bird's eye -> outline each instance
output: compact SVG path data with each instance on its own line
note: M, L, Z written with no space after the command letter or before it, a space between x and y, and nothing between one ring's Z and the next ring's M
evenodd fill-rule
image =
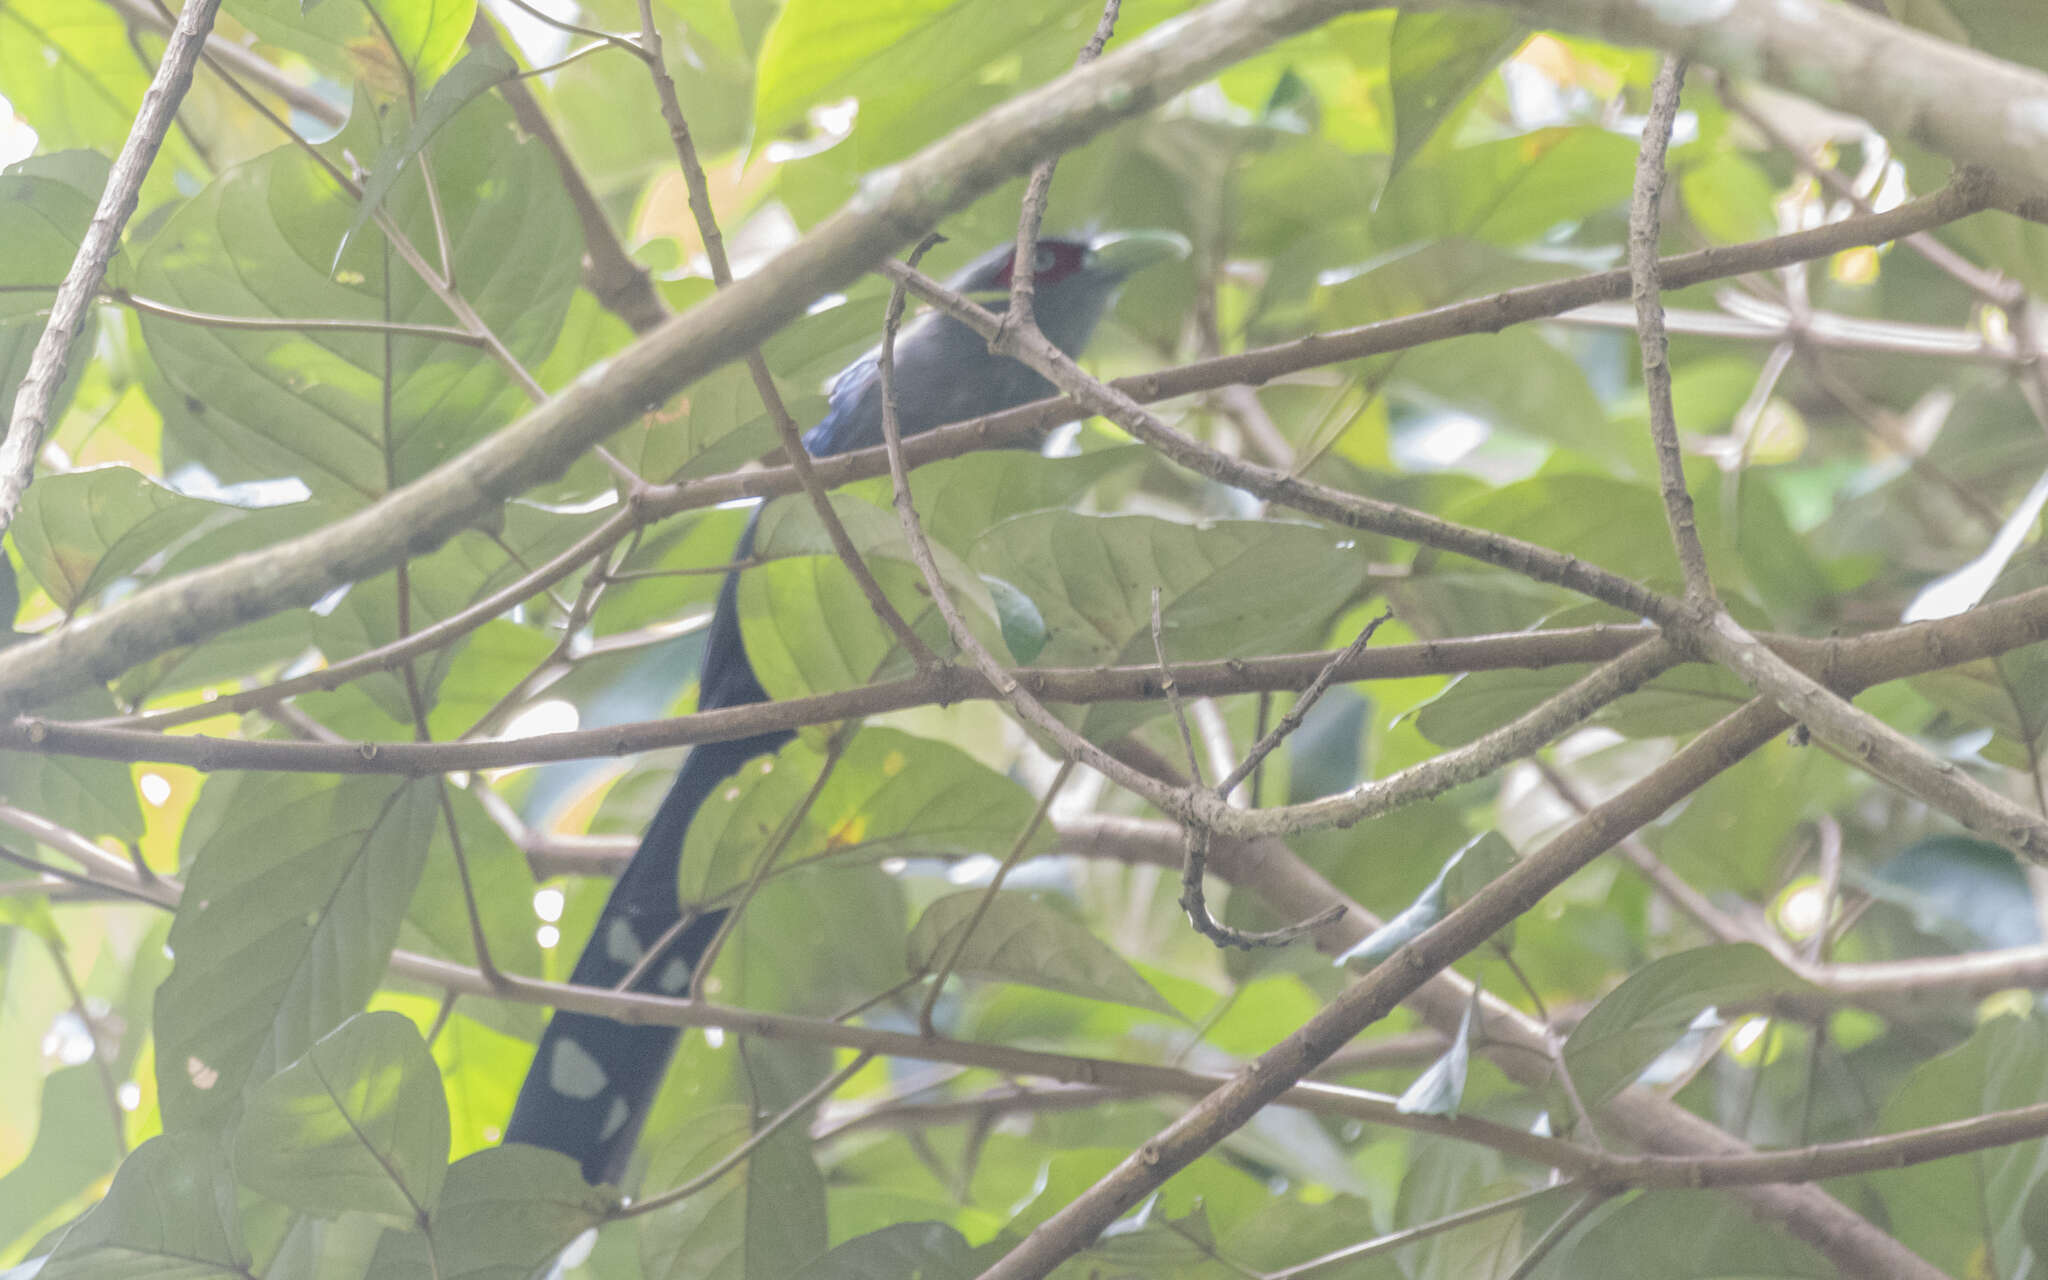
M1056 264L1058 255L1054 249L1044 244L1037 247L1034 259L1034 274L1043 274L1052 271Z

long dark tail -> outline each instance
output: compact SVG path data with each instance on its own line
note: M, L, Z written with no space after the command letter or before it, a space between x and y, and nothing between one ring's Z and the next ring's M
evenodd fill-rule
M619 1181L680 1034L675 1028L624 1024L593 1015L562 1011L550 1018L508 1124L505 1140L550 1148L578 1160L587 1181ZM683 917L678 900L678 865L686 832L704 800L749 759L778 749L791 735L782 732L703 745L693 749L609 898L570 978L574 984L615 988ZM698 706L704 710L766 701L741 645L736 612L736 578L729 575L721 590L706 647ZM723 911L698 914L644 970L632 990L667 995L681 995L725 916ZM754 529L750 521L734 558L750 555Z

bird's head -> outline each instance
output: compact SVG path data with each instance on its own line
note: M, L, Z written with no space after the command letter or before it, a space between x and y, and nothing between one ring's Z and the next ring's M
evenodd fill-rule
M1157 263L1187 256L1189 242L1177 233L1160 230L1130 230L1083 236L1042 237L1037 244L1033 274L1035 315L1042 330L1063 350L1075 355L1084 347L1115 289L1134 272ZM994 248L975 259L946 282L953 290L973 297L995 311L1005 307L1015 274L1015 247L1013 243Z

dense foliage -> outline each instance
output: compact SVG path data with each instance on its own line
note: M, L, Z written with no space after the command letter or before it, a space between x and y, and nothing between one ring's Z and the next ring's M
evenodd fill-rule
M0 600L0 1264L7 1279L542 1275L565 1246L562 1275L766 1280L978 1276L1032 1235L1072 1277L2031 1275L2048 1268L2041 874L2022 855L2048 849L2048 566L2034 543L2048 482L2047 230L2024 217L2048 80L2039 20L2021 0L1891 0L1908 27L1814 0L1827 19L1784 38L1889 42L1930 75L1951 43L2039 88L2012 108L2016 171L1966 172L1926 144L1936 107L1881 121L1887 87L1802 77L1710 39L1683 92L1661 205L1670 369L1685 481L1720 604L1773 649L1866 715L1754 702L1757 675L1702 646L1661 488L1625 246L1659 53L1540 28L1542 3L1502 9L1318 12L1185 74L1165 70L1198 18L1259 30L1259 5L1130 0L1093 71L1129 80L1059 99L1098 0L229 0L76 340L32 483L8 528ZM830 475L830 509L886 596L950 667L919 666L871 608L797 481L779 464L777 423L741 359L759 343L789 414L808 425L831 375L875 343L891 287L872 266L925 229L947 235L926 268L941 275L1016 232L1025 171L1063 145L1044 225L1174 230L1184 259L1132 279L1084 362L1186 433L1184 449L1124 411L1051 432L1041 456L955 433L909 474L966 638L948 631L877 459ZM586 1186L562 1157L495 1143L559 982L683 750L760 729L757 707L709 728L684 714L704 623L746 512L734 499L769 493L741 624L794 741L710 802L683 850L686 904L740 907L692 1006L596 995L691 1027L640 1148L629 1196ZM0 405L11 405L167 42L172 14L148 0L0 0ZM1031 669L1019 699L1044 698L1061 723L1157 784L1145 798L1066 749L959 656L963 638ZM1271 929L1346 909L1286 946L1221 948L1190 926L1179 870L1193 831L1208 854L1213 933ZM1211 787L1273 729L1286 740L1232 794L1239 816L1180 802L1192 766ZM1197 1101L1259 1055L1258 1084L1313 1083L1244 1117ZM1178 1117L1191 1161L1154 1189L1145 1145ZM1107 1232L1059 1215L1136 1188ZM1317 1048L1290 1039L1312 1017L1370 1025ZM1355 636L1384 620L1323 693L1303 698Z

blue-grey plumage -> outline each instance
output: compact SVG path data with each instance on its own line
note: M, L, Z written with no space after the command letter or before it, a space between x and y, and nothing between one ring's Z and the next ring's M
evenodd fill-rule
M506 1140L552 1148L576 1159L591 1182L618 1181L675 1046L674 1028L623 1024L587 1014L557 1012L544 1032L507 1128ZM781 732L699 746L692 751L609 898L570 978L576 984L614 988L684 916L677 897L677 869L687 827L705 798L750 758L777 750L791 735ZM990 353L984 340L956 322L932 312L907 325L896 343L896 391L900 431L906 436L1007 409L1053 394L1050 385L1023 365ZM1084 239L1041 240L1034 268L1036 321L1050 340L1072 356L1085 348L1118 285L1140 267L1186 252L1186 242L1168 232L1129 232ZM871 352L839 375L829 391L827 415L803 438L811 455L825 457L882 444L878 358ZM705 647L698 705L705 710L767 701L742 645L736 606L738 575L722 583ZM635 990L680 995L718 927L722 911L699 914L645 971ZM1007 295L1015 246L1005 244L982 255L947 282L955 291L979 295ZM756 523L750 520L735 551L735 560L750 556ZM981 299L1000 310L1002 296Z

